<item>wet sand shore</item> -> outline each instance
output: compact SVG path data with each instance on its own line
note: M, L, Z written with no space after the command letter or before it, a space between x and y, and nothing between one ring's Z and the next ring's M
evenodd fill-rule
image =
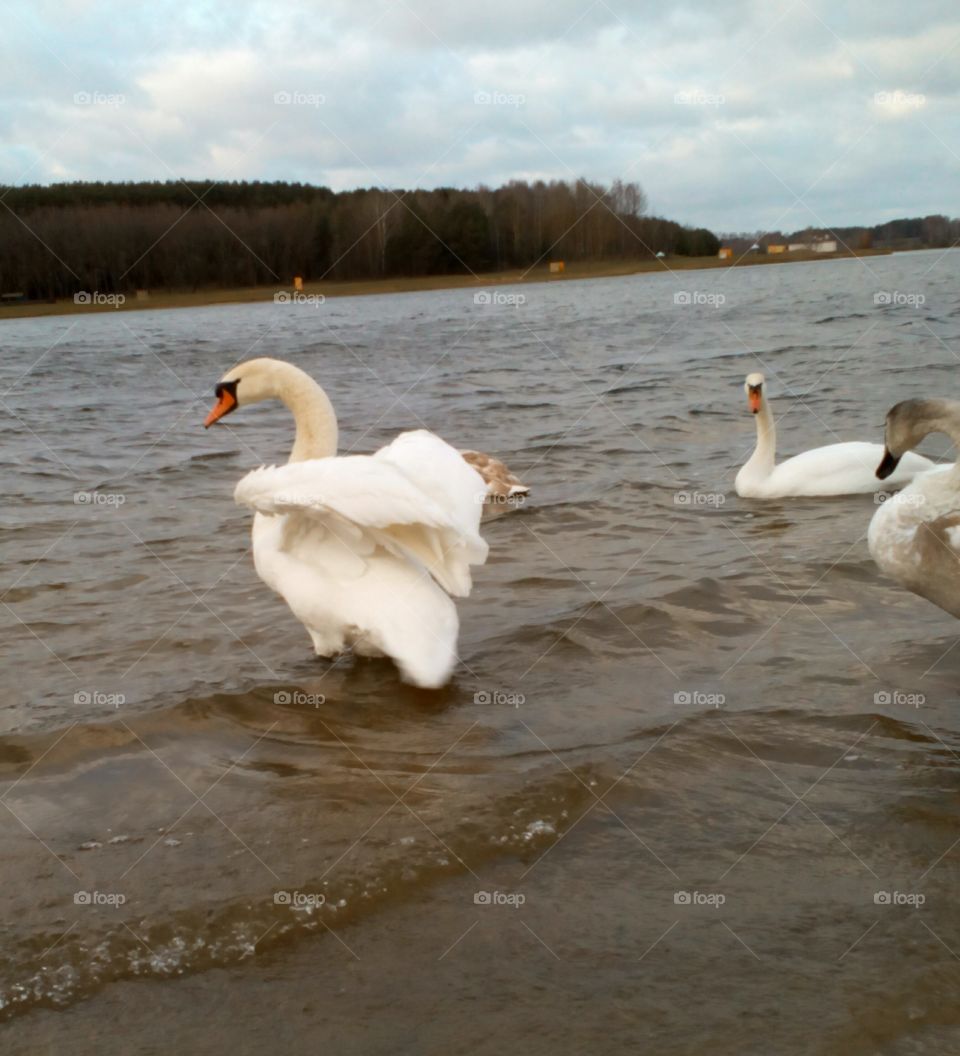
M304 284L302 293L306 298L380 295L394 293L410 293L450 289L473 289L479 291L492 286L544 283L556 283L642 274L667 274L672 272L832 260L890 255L888 250L859 250L834 254L800 253L769 255L749 254L729 261L702 257L672 257L662 260L592 262L568 265L563 274L551 275L545 265L478 275L447 275L356 281L323 281ZM269 302L279 293L291 292L289 288L277 284L272 286L186 291L150 291L146 297L126 296L122 302L78 304L72 299L0 306L0 320L65 314L146 310Z

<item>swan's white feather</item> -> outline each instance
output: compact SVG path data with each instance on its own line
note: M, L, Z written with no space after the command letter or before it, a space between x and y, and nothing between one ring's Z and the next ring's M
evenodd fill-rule
M479 528L487 486L480 473L466 463L459 452L435 435L424 429L402 433L388 445L375 453L374 458L395 468L449 513L469 550L482 563L487 553L487 545L479 535Z
M449 676L456 659L457 612L448 594L465 597L473 586L469 566L485 562L488 548L478 531L485 488L482 478L446 442L424 430L403 434L374 455L320 458L254 470L237 483L235 501L255 510L254 557L257 571L267 584L284 597L294 614L306 625L318 653L331 656L349 646L361 652L392 656L408 679L422 686L440 686Z
M905 489L889 499L874 514L868 529L868 547L871 555L881 570L910 590L926 598L953 615L960 617L960 480L956 466L948 465L921 474Z
M875 492L909 483L917 474L932 469L935 464L923 456L910 451L903 457L895 472L885 481L877 479L876 470L885 454L883 444L856 441L827 445L801 453L777 465L768 473L752 472L749 463L737 474L736 492L743 497L765 498L833 496Z

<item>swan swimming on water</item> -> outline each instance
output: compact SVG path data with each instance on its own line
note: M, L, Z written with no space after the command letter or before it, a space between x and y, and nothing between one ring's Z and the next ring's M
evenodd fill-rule
M503 511L511 505L522 501L531 490L501 461L485 453L469 450L461 450L460 455L484 478L487 496L484 508L484 516L492 515L498 511Z
M747 376L744 386L751 412L757 417L757 443L752 456L736 475L735 486L738 496L750 498L813 497L876 492L884 487L875 474L876 467L883 454L883 445L866 442L843 442L815 448L776 464L776 429L771 407L764 390L764 376L758 372ZM908 484L917 474L933 468L935 463L913 452L905 455L886 484L892 485Z
M241 479L235 488L235 501L254 510L253 555L258 576L283 598L308 631L317 655L332 657L351 647L358 655L391 657L407 681L433 689L447 682L457 659L458 615L451 596L466 597L472 589L471 566L485 563L488 548L478 531L487 489L484 479L454 448L427 430L407 431L372 455L337 456L337 419L325 391L294 364L261 357L240 364L225 374L216 388L217 402L204 423L208 427L239 407L274 398L284 402L295 418L295 440L287 466L258 468Z

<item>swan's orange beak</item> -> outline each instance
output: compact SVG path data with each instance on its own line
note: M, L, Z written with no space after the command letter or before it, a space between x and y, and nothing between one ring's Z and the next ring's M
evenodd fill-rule
M755 414L759 412L761 405L761 393L759 389L755 390L751 388L748 392L748 401L751 412Z
M224 385L217 388L218 401L209 413L204 422L204 427L207 428L237 407L237 399L235 393L228 387Z

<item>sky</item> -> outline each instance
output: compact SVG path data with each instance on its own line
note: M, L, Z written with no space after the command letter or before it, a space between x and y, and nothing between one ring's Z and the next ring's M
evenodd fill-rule
M897 217L960 212L960 9L952 0L560 0L326 0L322 3L229 3L212 0L94 3L77 0L15 0L5 8L0 76L0 183L17 185L71 180L290 179L340 189L497 185L512 179L636 180L648 195L649 212L722 233L878 222Z

